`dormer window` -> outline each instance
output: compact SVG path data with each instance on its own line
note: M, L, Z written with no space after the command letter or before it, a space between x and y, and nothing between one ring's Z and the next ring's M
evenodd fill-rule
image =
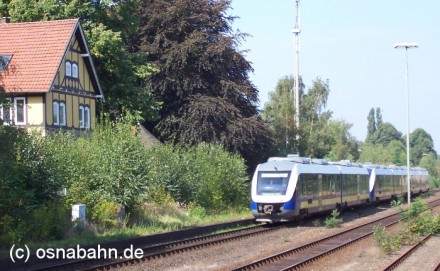
M7 69L8 67L8 63L9 64L12 57L12 53L11 55L0 55L0 71L8 70Z
M66 61L65 66L66 64L66 77L69 77L77 79L78 77L79 72L78 69L78 64L76 62Z
M66 76L71 76L72 74L72 70L71 63L68 61L66 61Z

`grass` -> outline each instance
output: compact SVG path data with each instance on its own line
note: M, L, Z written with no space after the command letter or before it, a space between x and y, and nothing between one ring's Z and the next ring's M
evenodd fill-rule
M233 210L226 210L222 212L210 214L205 212L201 214L200 210L194 212L190 209L181 208L172 204L154 205L150 204L141 207L128 216L123 226L116 228L104 228L98 229L93 225L87 225L84 230L79 233L71 229L66 235L66 239L54 241L36 242L22 243L29 246L32 252L39 248L52 248L73 247L77 245L82 246L132 238L148 235L172 231L185 228L226 222L235 220L252 218L252 216L249 210L243 210L239 211ZM9 254L9 248L0 250L0 257L7 257Z

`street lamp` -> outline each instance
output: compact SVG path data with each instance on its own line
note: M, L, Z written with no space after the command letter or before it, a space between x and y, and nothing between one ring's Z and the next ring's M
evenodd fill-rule
M407 113L407 146L407 192L408 206L410 206L411 202L410 178L410 154L409 133L409 84L408 63L408 48L418 48L418 44L416 43L412 43L404 42L402 43L396 43L394 46L395 49L405 49L406 57L406 91Z

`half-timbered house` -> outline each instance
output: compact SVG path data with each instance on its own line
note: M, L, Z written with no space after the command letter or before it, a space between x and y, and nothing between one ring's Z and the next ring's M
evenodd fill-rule
M74 19L20 23L10 23L3 19L0 25L0 84L3 88L9 102L0 109L0 118L4 125L14 125L20 127L40 130L43 134L57 130L73 130L79 132L95 128L96 109L97 99L103 98L103 94L79 19Z

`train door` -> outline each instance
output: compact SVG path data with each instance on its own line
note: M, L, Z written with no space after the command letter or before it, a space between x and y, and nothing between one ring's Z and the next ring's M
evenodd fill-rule
M323 187L323 175L321 174L319 174L317 175L318 179L318 189L317 193L318 201L318 210L322 210L322 205L323 191L322 193Z
M361 184L360 175L355 175L357 189L356 192L356 204L359 204L361 201Z

